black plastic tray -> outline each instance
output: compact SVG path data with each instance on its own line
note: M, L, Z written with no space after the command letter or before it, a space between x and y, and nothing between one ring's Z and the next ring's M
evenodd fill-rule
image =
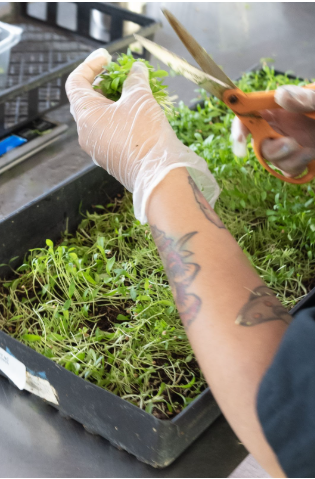
M14 356L26 366L28 374L28 382L27 389L51 402L62 414L78 421L90 432L104 437L114 445L122 448L135 455L138 459L155 467L165 467L173 461L220 415L220 411L208 388L176 417L170 420L160 420L113 394L84 380L0 331L0 347ZM108 199L123 191L121 185L104 171L93 166L88 172L75 177L59 188L17 212L0 223L0 235L1 241L0 264L9 262L12 257L19 256L11 265L20 264L27 249L45 245L46 238L58 240L66 227L73 232L82 219L80 211L93 210L92 204L106 204ZM47 392L31 387L35 375ZM1 267L0 277L9 277L12 271L9 267ZM50 400L47 391L55 391L56 402Z
M48 396L38 390L30 389L33 376L44 380L56 390L57 404L52 404L64 415L72 418L81 423L90 432L106 438L114 445L120 447L133 454L140 460L155 467L165 467L173 461L220 415L220 411L211 393L208 388L176 417L170 420L160 420L111 393L82 379L0 331L0 347L9 352L26 365L28 373L28 389L47 400ZM93 204L105 204L109 198L123 192L121 185L104 171L92 165L88 172L74 177L68 182L7 218L0 223L0 236L1 240L0 263L8 263L12 257L20 256L10 264L14 267L20 264L26 251L30 248L44 246L46 239L58 240L67 227L70 232L74 232L82 217L80 211L93 210ZM293 314L303 308L315 303L315 288L292 310ZM0 277L9 277L12 273L11 267L0 267Z
M111 54L126 51L128 46L135 41L133 35L123 36L125 22L131 22L138 27L137 33L150 39L154 39L154 34L161 27L160 23L142 14L138 14L109 3L95 2L67 2L68 6L72 4L74 11L68 22L62 22L64 26L60 26L60 14L61 2L46 2L43 18L39 19L36 12L44 4L31 2L15 2L13 14L6 20L23 27L24 31L21 40L11 51L10 65L6 89L0 92L0 139L29 122L66 103L67 99L64 86L69 73L82 62L90 52L99 47L105 47ZM107 40L97 40L91 29L91 20L96 11L102 14L108 27ZM148 59L149 53L144 49L142 56Z

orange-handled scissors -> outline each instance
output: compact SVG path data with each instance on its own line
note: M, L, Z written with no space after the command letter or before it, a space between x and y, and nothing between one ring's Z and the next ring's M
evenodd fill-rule
M262 142L266 139L275 139L283 136L276 132L260 115L259 111L267 109L276 109L281 108L275 101L274 97L275 91L244 93L232 82L206 52L169 11L163 10L164 14L175 31L188 50L202 69L198 69L168 50L153 42L135 34L136 39L151 53L161 61L169 66L177 73L182 75L223 101L238 117L251 133L254 141L254 150L257 158L263 167L274 176L286 182L298 184L307 183L315 177L315 159L310 162L305 175L297 178L287 177L279 173L268 164L263 157L261 151ZM315 112L304 114L315 120ZM308 85L303 88L310 88L315 89L315 85Z

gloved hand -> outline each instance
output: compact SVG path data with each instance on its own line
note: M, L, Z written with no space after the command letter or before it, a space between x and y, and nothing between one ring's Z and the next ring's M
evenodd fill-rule
M292 85L286 85L278 88L275 95L275 100L283 109L266 110L261 112L262 116L272 127L275 131L287 137L273 140L267 139L262 144L262 154L264 158L272 163L281 170L286 176L293 177L297 176L303 172L310 161L315 158L315 120L309 118L301 113L306 112L315 111L315 91L310 89L304 89L300 87ZM250 133L237 117L233 120L232 129L233 152L238 156L246 156L246 137Z
M91 88L95 78L104 68L111 58L106 50L100 49L94 52L78 67L70 75L66 84L66 90L71 106L71 111L77 124L80 145L92 158L95 163L103 168L133 193L135 217L143 223L147 222L146 205L153 190L173 168L186 167L198 187L212 207L219 194L219 188L204 159L198 156L178 139L168 122L164 113L153 97L149 84L147 67L141 62L135 62L129 75L124 84L121 99L115 103Z

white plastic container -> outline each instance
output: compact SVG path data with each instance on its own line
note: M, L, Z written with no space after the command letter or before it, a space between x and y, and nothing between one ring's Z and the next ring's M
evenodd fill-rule
M20 41L23 30L21 27L15 26L4 22L0 22L0 90L5 88L8 71L10 61L10 57L11 49L14 46Z

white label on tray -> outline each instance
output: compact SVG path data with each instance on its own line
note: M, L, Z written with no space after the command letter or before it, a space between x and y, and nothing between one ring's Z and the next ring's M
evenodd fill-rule
M57 405L59 404L58 395L55 389L48 381L49 380L30 374L27 370L26 375L26 382L25 389L31 393L36 395L44 399L49 402Z
M5 351L4 349L0 348L0 370L21 390L25 389L26 381L26 369L25 365L10 354Z

